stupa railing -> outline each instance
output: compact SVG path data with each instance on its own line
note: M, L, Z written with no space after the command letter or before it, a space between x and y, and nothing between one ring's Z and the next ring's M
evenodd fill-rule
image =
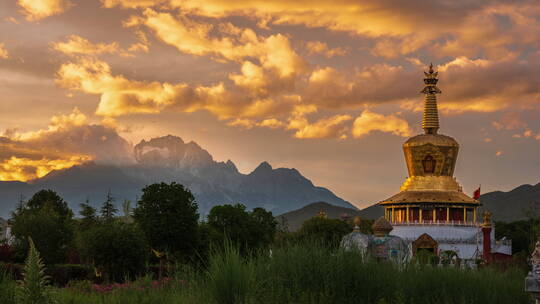
M453 220L447 221L438 221L425 220L421 221L395 221L391 222L392 225L411 226L458 226L477 227L481 224L480 223L472 221L457 221Z

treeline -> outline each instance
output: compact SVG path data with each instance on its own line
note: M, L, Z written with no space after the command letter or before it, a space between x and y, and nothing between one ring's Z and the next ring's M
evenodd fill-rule
M77 219L62 197L52 190L40 190L25 202L21 202L13 212L10 221L13 240L10 244L4 243L0 250L0 263L23 263L27 255L31 238L46 265L61 264L80 264L92 266L94 276L113 281L120 281L128 277L133 278L147 272L149 265L162 265L164 261L169 265L205 263L212 250L217 250L226 244L233 244L244 255L267 250L271 244L277 247L307 240L316 242L335 249L343 236L351 231L351 224L346 221L319 216L306 221L300 230L294 233L288 232L286 227L279 225L271 212L258 208L248 211L243 204L213 206L204 222L200 217L197 204L192 193L182 185L173 182L152 184L142 189L142 195L133 210L128 202L123 203L124 214L120 216L110 191L98 210L86 202L81 204ZM371 222L364 221L361 228L365 232L369 232Z

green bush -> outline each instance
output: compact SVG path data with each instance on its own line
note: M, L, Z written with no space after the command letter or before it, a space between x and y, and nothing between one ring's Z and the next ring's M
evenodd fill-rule
M322 244L331 248L337 248L339 245L343 236L351 232L352 230L350 226L344 221L337 219L332 219L316 216L304 222L299 230L297 234L299 239L303 241L307 241Z
M102 272L105 279L117 281L121 281L127 277L133 278L145 271L145 267L150 250L142 233L136 225L112 221L114 222L107 222L97 225L86 231L81 233L78 244L80 253L84 260L93 264L97 270Z
M28 236L32 238L43 259L46 264L65 263L68 252L73 243L74 229L74 224L72 218L72 211L68 208L66 203L54 191L48 190L43 190L36 193L27 203L20 206L13 214L12 223L12 232L15 239L14 249L18 262L22 262L29 250Z
M269 246L274 240L276 232L277 222L271 213L261 208L256 208L248 212L245 206L241 204L230 205L229 204L215 206L211 209L208 216L208 225L211 230L209 234L211 245L218 247L227 242L231 242L240 249L241 253L245 255L250 252Z
M94 269L89 265L56 264L48 266L44 273L50 278L51 285L60 286L65 286L70 280L85 280L94 278ZM24 266L23 264L6 264L0 263L0 273L5 272L11 277L17 280L21 280Z

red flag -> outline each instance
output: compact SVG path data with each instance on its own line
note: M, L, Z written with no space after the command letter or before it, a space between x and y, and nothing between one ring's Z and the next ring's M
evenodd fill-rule
M480 197L481 191L481 187L480 185L478 189L474 191L473 195L473 199L478 200Z

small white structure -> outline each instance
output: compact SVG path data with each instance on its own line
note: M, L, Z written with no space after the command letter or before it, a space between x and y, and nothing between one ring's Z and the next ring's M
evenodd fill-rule
M462 224L441 222L439 223L428 223L424 224L418 223L393 223L394 228L390 234L401 237L406 241L410 243L415 242L423 233L427 234L438 243L438 252L433 252L437 254L444 251L452 251L456 253L460 259L469 260L474 260L483 257L483 247L484 239L481 225L477 224L472 224L466 225ZM495 241L495 229L492 229L490 234L491 242L491 252L508 255L512 255L512 245L511 240L504 240Z

